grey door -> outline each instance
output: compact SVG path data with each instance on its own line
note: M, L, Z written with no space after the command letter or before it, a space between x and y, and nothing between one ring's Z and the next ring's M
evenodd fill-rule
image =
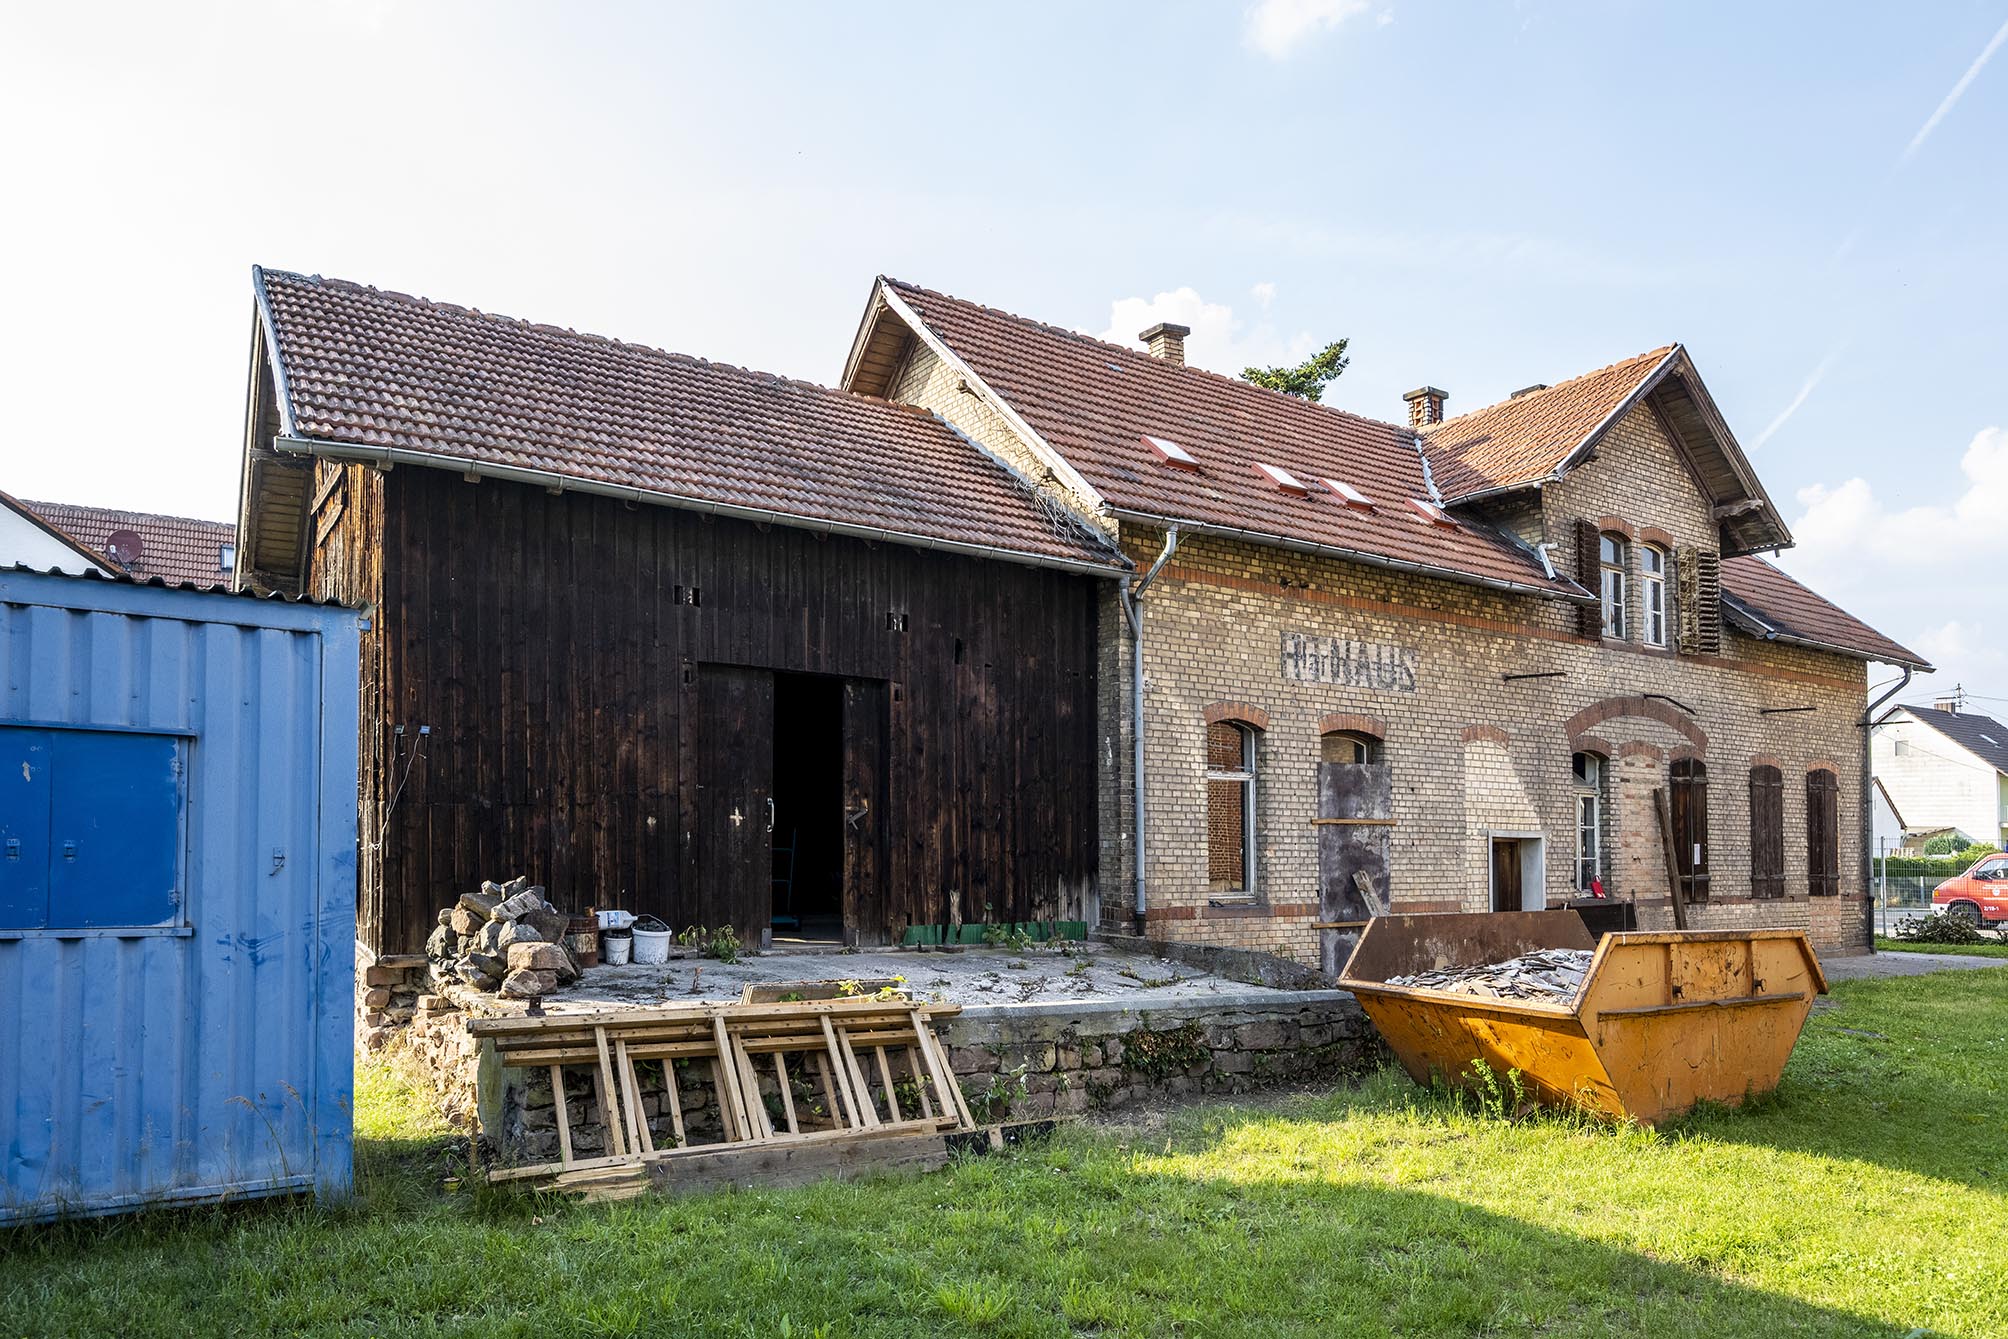
M1334 974L1344 966L1365 920L1389 911L1389 847L1392 828L1390 764L1384 763L1320 763L1318 769L1319 795L1318 835L1320 908L1322 968Z

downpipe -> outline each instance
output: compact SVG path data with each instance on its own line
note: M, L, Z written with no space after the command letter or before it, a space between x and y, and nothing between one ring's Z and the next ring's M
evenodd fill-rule
M1913 678L1914 668L1904 665L1901 678L1885 693L1867 706L1859 723L1864 733L1861 769L1861 809L1859 822L1867 943L1870 954L1876 953L1875 936L1877 901L1873 891L1874 871L1873 832L1874 810L1873 791L1873 731L1878 710L1906 689Z
M1134 840L1133 845L1134 878L1133 930L1139 935L1144 933L1147 907L1145 848L1144 701L1144 675L1142 596L1177 549L1181 538L1176 526L1167 529L1163 549L1149 569L1132 587L1127 581L1120 588L1122 606L1131 637L1131 707Z

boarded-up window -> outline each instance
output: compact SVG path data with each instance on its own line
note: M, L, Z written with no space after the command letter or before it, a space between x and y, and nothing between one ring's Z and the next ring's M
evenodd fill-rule
M1347 732L1331 732L1320 736L1320 761L1326 763L1361 764L1381 761L1381 742L1368 736Z
M1215 722L1207 726L1207 819L1209 891L1217 893L1247 893L1253 889L1254 737L1252 730L1231 722Z
M1708 824L1708 787L1707 768L1698 759L1676 759L1670 766L1670 802L1676 874L1685 898L1690 902L1707 901L1709 894Z
M1826 769L1816 769L1807 774L1808 892L1816 896L1833 896L1839 893L1838 782L1835 773Z
M1784 896L1783 817L1783 790L1782 773L1778 767L1766 764L1753 767L1750 772L1750 825L1751 895L1755 898L1778 898Z

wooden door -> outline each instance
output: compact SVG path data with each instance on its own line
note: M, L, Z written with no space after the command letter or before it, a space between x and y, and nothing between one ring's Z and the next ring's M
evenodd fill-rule
M1522 911L1521 841L1517 839L1495 839L1491 843L1492 910L1496 911Z
M683 769L694 851L685 902L692 920L706 927L731 924L743 940L756 946L771 924L774 730L774 678L769 671L708 664L696 667L690 752Z
M1390 910L1389 853L1391 830L1391 771L1389 763L1319 763L1318 768L1319 800L1319 876L1321 924L1345 927L1321 930L1321 967L1330 974L1341 970L1358 939L1359 929L1349 927Z
M886 746L889 686L881 681L848 680L843 691L843 881L842 904L845 944L887 944L904 934L906 926L889 923L890 900L886 886Z

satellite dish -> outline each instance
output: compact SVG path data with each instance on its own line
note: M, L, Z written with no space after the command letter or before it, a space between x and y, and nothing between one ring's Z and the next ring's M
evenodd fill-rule
M112 533L106 542L106 553L128 571L133 569L143 555L144 545L141 536L131 529L120 529Z

